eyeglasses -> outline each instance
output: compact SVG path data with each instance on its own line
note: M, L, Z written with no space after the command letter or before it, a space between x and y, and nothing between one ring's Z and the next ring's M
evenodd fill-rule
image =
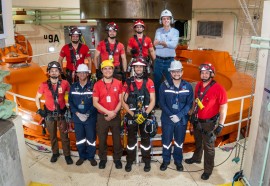
M182 71L183 70L173 70L169 72L176 74L174 73L176 73L180 74Z

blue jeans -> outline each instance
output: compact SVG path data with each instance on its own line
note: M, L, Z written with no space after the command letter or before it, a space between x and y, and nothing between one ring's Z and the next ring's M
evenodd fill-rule
M156 98L156 105L159 105L159 90L160 86L163 81L162 80L164 76L168 81L171 77L169 71L168 73L168 68L169 68L171 63L174 59L173 57L165 60L157 58L155 59L154 70L154 82Z
M175 124L167 123L166 124L162 123L162 140L163 148L162 152L163 162L168 164L170 163L172 147L172 144L171 144L174 137L174 145L173 156L175 164L177 164L182 163L183 155L183 145L185 137L187 125L184 125L180 123Z

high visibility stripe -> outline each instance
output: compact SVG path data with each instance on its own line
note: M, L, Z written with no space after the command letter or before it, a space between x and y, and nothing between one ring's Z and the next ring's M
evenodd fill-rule
M169 149L171 147L172 143L171 142L169 146L166 146L164 143L163 146L164 148Z
M127 149L130 150L135 150L135 149L137 145L136 143L133 147L129 147L127 144Z
M140 147L146 151L150 150L151 146L150 144L149 147L145 147L141 144L140 143Z
M90 95L94 93L92 92L71 92L71 94L80 95Z
M174 141L175 146L179 148L182 148L183 147L183 143L180 145L176 143L178 142Z
M81 140L77 142L76 141L76 145L78 145L82 144L86 142L86 139L83 139Z
M92 143L90 143L87 139L87 144L91 146L96 146L96 141L95 141Z
M188 90L182 90L178 91L170 90L165 90L165 92L168 92L176 94L187 93L191 91Z

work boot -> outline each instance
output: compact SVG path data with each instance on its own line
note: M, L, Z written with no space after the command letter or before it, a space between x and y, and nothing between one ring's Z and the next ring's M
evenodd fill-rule
M192 158L188 158L190 159L186 159L185 162L185 163L190 164L196 163L200 164L202 162L199 160L195 160Z
M69 165L73 164L73 159L72 161L71 156L65 156L66 163Z
M76 165L79 166L83 164L85 160L86 159L79 158L79 160L77 160Z
M115 165L115 168L118 169L122 169L122 162L120 160L116 160L114 161Z
M55 163L60 155L58 152L57 154L53 154L50 160L50 162Z
M163 162L160 167L160 168L161 171L165 171L166 170L168 165L169 165L169 163Z
M107 161L108 160L101 160L99 163L99 169L105 169Z
M211 174L212 173L205 173L205 172L201 175L201 179L204 180L208 180Z
M183 171L184 169L182 163L175 163L177 171Z
M89 159L91 165L93 166L97 166L97 161L94 159Z
M151 167L150 162L145 162L144 170L145 172L149 172L151 169Z
M126 172L130 172L132 169L132 162L127 162L126 167L125 165L125 170Z

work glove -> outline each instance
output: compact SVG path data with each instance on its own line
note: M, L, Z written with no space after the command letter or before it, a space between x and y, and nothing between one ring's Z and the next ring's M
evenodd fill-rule
M171 117L170 115L170 119L175 123L179 122L180 120L180 118L176 115L172 115Z
M138 50L136 48L132 48L130 52L131 52L132 55L134 55L138 53Z
M88 116L86 114L82 114L78 112L76 113L78 114L76 114L81 121L84 122L87 120Z
M215 135L217 135L218 136L221 132L224 126L225 125L219 124L218 125L214 131Z
M45 110L39 109L38 110L36 113L40 115L41 117L45 118L47 115Z
M135 121L136 123L140 125L141 124L147 119L148 114L145 112L141 113L143 114L138 114L134 117L136 118Z

